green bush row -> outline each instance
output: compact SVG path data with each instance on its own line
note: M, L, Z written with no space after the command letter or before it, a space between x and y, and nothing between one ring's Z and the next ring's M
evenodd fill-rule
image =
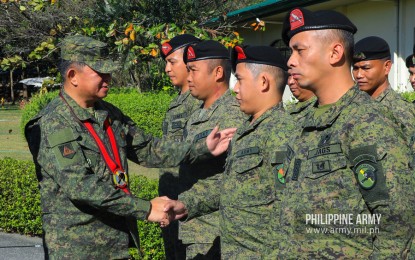
M33 162L27 161L20 161L10 158L0 159L0 230L29 235L42 235L42 229L40 199L40 194L38 188L38 183ZM142 259L164 259L164 254L163 243L160 228L156 224L145 221L139 220L138 225L140 239ZM131 174L131 190L134 195L144 199L150 199L156 197L158 192L158 181L154 180L135 174ZM130 252L134 258L139 259L137 250L131 249Z
M164 116L173 97L170 91L138 93L136 89L119 89L115 88L110 90L109 94L105 99L106 101L111 103L120 108L123 113L130 117L141 128L147 133L160 137L162 133L161 127ZM20 126L23 134L25 124L33 117L53 99L59 94L58 90L44 94L38 94L33 96L28 104L24 107L21 119Z

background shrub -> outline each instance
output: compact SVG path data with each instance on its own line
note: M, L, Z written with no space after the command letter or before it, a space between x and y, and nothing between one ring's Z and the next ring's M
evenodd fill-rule
M415 101L415 92L403 92L402 94L403 98L410 102L411 102Z
M122 89L112 88L110 94L105 99L106 101L111 103L118 107L121 111L132 119L141 128L147 133L160 137L162 134L162 121L170 103L174 96L171 91L167 91L140 93L135 89L131 88L127 89ZM55 97L59 94L58 90L41 95L39 94L33 96L28 104L24 107L20 126L23 134L24 132L24 127L29 120L33 117L51 101Z

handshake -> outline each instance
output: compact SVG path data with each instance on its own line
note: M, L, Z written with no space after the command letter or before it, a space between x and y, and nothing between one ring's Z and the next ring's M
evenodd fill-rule
M169 225L169 223L175 220L181 219L183 217L187 215L187 210L185 206L181 201L177 200L172 200L165 196L161 197L156 197L150 201L151 207L149 212L146 218L148 221L155 222L159 223L161 227L165 227Z

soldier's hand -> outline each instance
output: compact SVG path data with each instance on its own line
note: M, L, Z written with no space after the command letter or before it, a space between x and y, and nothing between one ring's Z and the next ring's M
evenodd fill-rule
M225 152L228 148L230 142L233 136L237 129L238 128L228 128L223 130L219 132L219 128L217 125L208 136L207 135L206 142L207 146L210 152L213 156L218 156Z
M170 218L167 212L164 211L166 203L170 201L172 201L167 197L156 197L150 201L151 205L150 211L147 216L147 220L152 222L156 222L160 223L161 226L167 226L170 222Z
M164 211L169 214L170 219L171 221L176 220L178 220L186 216L188 213L187 209L183 202L182 202L178 200L169 200L165 205Z

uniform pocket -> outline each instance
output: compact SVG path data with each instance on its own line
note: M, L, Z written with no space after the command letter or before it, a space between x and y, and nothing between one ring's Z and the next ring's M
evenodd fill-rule
M51 149L55 156L58 162L60 167L63 168L75 164L79 163L82 159L81 153L82 154L78 141L80 139L80 135L76 133L70 128L67 128L59 130L47 136L47 147Z

